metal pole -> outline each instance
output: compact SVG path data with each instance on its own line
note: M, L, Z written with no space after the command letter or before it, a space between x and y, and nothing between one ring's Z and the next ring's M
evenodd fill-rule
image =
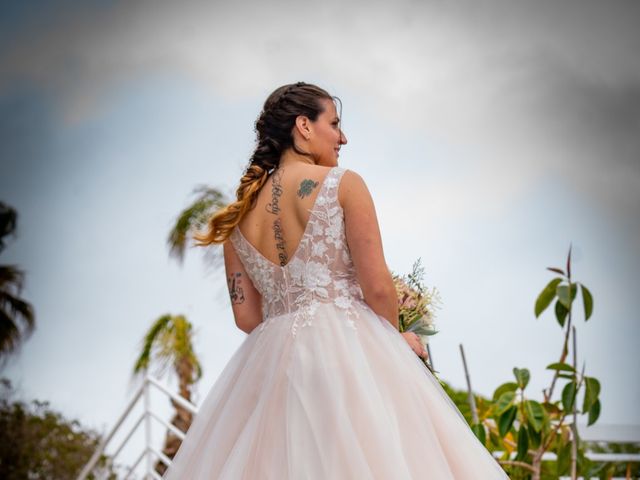
M145 478L152 478L152 458L149 454L151 447L151 419L150 410L151 412L150 403L150 383L149 374L146 372L144 383L144 405L145 427L145 447L146 463L147 465Z
M123 412L111 430L98 447L87 464L85 466L78 477L78 480L84 480L93 469L98 461L100 456L105 450L106 446L129 414L139 399L143 392L143 385L136 392Z
M578 438L576 405L578 400L577 397L577 390L578 380L576 376L576 391L572 406L572 415L573 419L572 426L572 437L571 464L571 478L575 480L577 477L577 460ZM577 353L576 330L574 325L572 325L573 355L573 366L575 374L573 375L577 375Z
M430 365L433 370L435 370L435 368L431 351L430 346L430 345L427 341L426 347L428 356L428 360Z
M471 409L472 417L473 424L477 424L479 420L472 389L471 384L470 378L462 343L459 346L462 358L465 375L468 391L468 401Z

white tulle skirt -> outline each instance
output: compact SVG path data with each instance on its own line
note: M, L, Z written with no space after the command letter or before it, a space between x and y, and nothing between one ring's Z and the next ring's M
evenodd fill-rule
M397 330L364 303L356 304L359 314L351 327L345 319L345 311L330 303L319 306L310 325L298 326L294 336L291 331L293 314L276 317L251 332L236 351L207 395L164 479L214 480L321 480L508 479L507 475L476 437L455 405Z

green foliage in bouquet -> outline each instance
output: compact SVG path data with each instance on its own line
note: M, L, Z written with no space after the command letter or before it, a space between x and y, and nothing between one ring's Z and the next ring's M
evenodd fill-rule
M560 275L550 281L538 296L534 308L535 317L539 317L554 300L555 319L564 331L563 347L558 361L550 364L546 368L554 373L549 389L542 390L544 398L540 401L531 398L525 391L531 377L527 368L513 368L514 380L501 385L494 391L492 400L480 403L478 411L479 422L471 426L478 438L491 450L500 450L504 452L500 460L512 479L529 479L536 480L557 478L565 475L590 477L598 475L600 467L586 457L578 435L576 424L578 414L588 415L588 426L596 422L600 412L600 383L596 378L585 375L584 362L581 371L577 369L575 338L575 329L572 325L573 304L579 287L581 292L585 321L591 317L593 310L593 299L589 290L582 284L571 280L571 247L567 259L566 272L558 268L548 266L548 270ZM566 381L559 398L553 400L553 393L557 381ZM570 332L573 331L573 363L568 363ZM542 460L543 454L548 451L556 453L556 461ZM578 397L582 392L582 402Z
M417 334L425 347L428 342L428 337L437 333L434 323L436 309L440 308L441 302L439 293L435 287L429 288L424 284L424 268L421 263L421 259L419 257L413 264L411 273L407 275L401 275L391 272L397 295L399 311L399 332L405 332L409 331ZM421 358L424 364L435 374L428 359Z

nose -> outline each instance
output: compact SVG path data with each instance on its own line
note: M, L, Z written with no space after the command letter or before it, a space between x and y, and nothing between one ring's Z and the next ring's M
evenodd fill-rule
M347 139L342 130L340 130L340 145L347 144Z

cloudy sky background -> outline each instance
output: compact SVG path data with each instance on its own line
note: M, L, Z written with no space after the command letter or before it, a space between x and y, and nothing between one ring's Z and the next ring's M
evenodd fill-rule
M602 382L600 423L640 425L638 372L640 237L640 39L637 29L640 7L636 2L469 2L298 2L170 3L150 1L30 3L3 4L0 18L0 199L19 210L18 236L0 260L20 265L28 273L24 296L35 305L38 329L4 371L25 397L51 401L53 407L98 429L112 425L131 394L130 374L143 333L163 313L185 313L197 328L196 347L205 370L196 399L200 402L245 335L234 326L221 272L208 267L200 251L190 251L183 267L167 257L166 236L178 212L189 203L194 186L209 183L231 196L254 145L253 123L267 95L280 85L301 80L318 84L343 100L343 127L349 142L341 151L340 164L363 175L376 202L388 264L395 272L408 272L415 259L422 257L428 285L436 285L444 302L436 320L441 331L432 341L432 355L442 377L459 389L465 385L458 344L464 345L474 390L486 396L511 377L513 366L532 370L528 395L539 400L552 375L543 368L559 358L562 332L550 313L536 320L532 312L536 295L552 277L546 266L563 266L572 243L574 278L590 287L595 299L594 317L586 323L577 315L579 363Z

